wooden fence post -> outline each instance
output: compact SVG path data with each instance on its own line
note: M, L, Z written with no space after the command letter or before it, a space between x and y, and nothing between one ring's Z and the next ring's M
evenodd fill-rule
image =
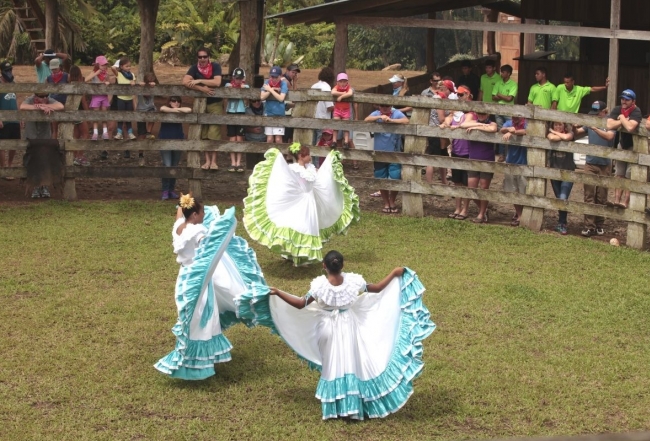
M295 103L295 107L293 111L293 117L308 118L314 118L318 101L301 101ZM314 129L301 129L298 128L294 129L293 142L299 142L303 145L314 145L313 138Z
M423 217L423 202L421 194L413 193L402 193L402 211L405 215L415 217ZM407 135L405 139L404 153L412 153L422 154L426 151L427 137ZM402 180L406 181L417 182L421 182L421 167L415 166L402 166ZM429 123L430 109L414 108L409 124L426 125Z
M647 249L647 225L633 222L629 222L627 229L627 237L626 242L627 246L638 249ZM627 166L631 167L631 180L644 182L648 182L648 167L635 164L630 164ZM630 198L629 209L644 212L646 207L646 195L639 193L631 193ZM643 154L649 154L648 137L637 135L633 135L634 143L634 151Z
M521 224L530 229L536 231L540 231L543 224L544 209L524 206L521 218ZM543 178L528 178L526 194L534 196L545 197L546 191L547 180ZM535 148L527 148L527 162L528 166L539 167L546 167L546 150ZM542 121L530 119L527 124L526 136L537 136L542 138L546 136L546 123Z
M201 152L189 151L187 155L187 166L191 168L199 169L201 165ZM189 179L189 191L194 196L198 198L202 197L201 179ZM193 113L200 114L205 113L207 102L207 98L194 98ZM201 124L191 124L189 127L188 136L188 140L201 140Z
M67 148L67 141L72 141L74 138L74 123L70 122L71 123L60 123L58 127L58 140L63 142L65 154L65 165L66 167L74 165L74 151L69 151ZM65 177L64 173L63 196L64 200L73 201L77 199L75 178ZM82 95L68 95L64 109L65 111L78 110Z

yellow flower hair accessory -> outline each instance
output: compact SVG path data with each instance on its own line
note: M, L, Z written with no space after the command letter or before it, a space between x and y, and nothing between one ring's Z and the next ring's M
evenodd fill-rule
M179 204L182 209L189 209L193 208L195 203L195 200L190 193L183 195L181 192L180 200Z
M292 143L289 147L289 152L295 155L299 152L301 148L301 144L298 142L294 142L296 143Z

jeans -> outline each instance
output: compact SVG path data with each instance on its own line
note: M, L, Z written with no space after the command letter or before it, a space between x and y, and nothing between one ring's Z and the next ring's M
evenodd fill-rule
M555 180L551 180L551 184L556 198L563 200L568 200L570 194L573 186L573 182L561 181ZM558 223L567 225L567 211L560 210Z
M182 151L166 150L161 152L162 161L164 166L169 167L177 166L179 164L181 156ZM176 179L174 178L162 178L162 191L173 191L175 187Z

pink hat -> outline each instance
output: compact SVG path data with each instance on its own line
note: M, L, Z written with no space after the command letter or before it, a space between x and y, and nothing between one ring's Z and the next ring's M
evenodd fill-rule
M443 83L448 90L450 90L450 92L456 92L455 86L453 82L450 80L443 80Z
M102 55L98 56L97 56L95 60L95 64L97 64L101 66L104 65L108 64L108 61L106 57Z
M333 130L331 129L324 129L322 132L323 134L328 133L328 134L333 135Z
M348 80L348 75L346 73L342 72L337 75L337 81L346 80Z

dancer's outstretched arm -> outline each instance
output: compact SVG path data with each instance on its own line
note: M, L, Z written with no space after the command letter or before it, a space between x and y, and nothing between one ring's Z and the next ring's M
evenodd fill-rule
M378 283L372 284L367 284L366 288L368 292L372 292L374 293L379 292L386 288L387 285L391 282L394 277L401 277L404 272L404 267L397 267L391 271L383 280Z
M284 301L295 308L302 309L314 300L313 296L308 298L295 296L282 291L276 288L271 287L268 295L276 295Z

